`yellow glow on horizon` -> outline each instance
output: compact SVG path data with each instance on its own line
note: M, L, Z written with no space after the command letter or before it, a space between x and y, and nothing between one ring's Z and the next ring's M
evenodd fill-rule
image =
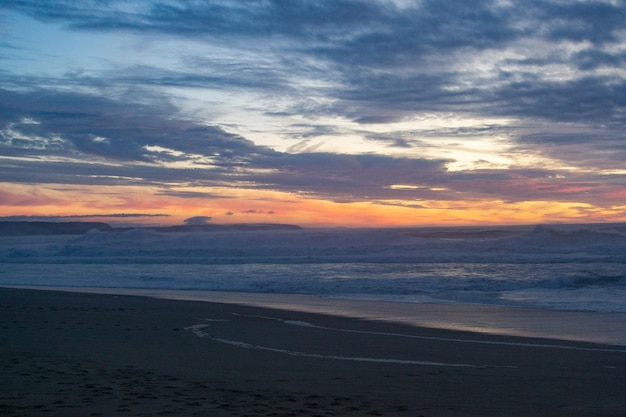
M304 195L276 191L221 188L208 188L190 187L166 190L154 187L124 186L86 186L2 184L0 188L0 216L106 216L113 214L145 214L147 218L111 218L110 222L181 224L189 217L206 216L216 223L287 223L310 227L368 227L527 224L558 222L626 222L626 207L603 208L584 203L540 201L506 202L498 200L462 201L433 200L407 201L398 200L340 203ZM169 215L156 218L148 215Z

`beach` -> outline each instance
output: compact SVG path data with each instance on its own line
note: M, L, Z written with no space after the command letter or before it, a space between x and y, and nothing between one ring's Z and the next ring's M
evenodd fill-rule
M97 294L0 288L0 415L5 416L157 416L373 416L625 416L626 347L561 340L508 336L429 327L235 303L163 299L123 294Z

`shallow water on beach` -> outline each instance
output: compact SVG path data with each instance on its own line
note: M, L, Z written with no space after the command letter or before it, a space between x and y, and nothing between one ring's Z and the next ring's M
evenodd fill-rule
M559 311L531 308L492 306L469 304L446 304L412 303L340 299L298 294L272 294L208 291L151 289L68 287L47 287L21 287L43 290L104 294L118 296L137 296L189 301L245 305L273 309L348 317L371 321L387 322L415 326L488 334L596 343L619 346L618 351L626 353L626 313L607 313ZM545 347L543 341L515 342L496 342L508 345L522 343ZM548 341L549 346L566 349L579 348ZM481 344L494 342L476 341ZM599 349L591 346L583 349Z

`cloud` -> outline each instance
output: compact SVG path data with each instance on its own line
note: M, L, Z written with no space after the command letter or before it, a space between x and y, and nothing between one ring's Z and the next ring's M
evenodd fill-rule
M106 213L94 215L92 214L86 215L76 214L78 215L52 216L33 215L31 216L8 216L0 217L1 220L6 221L43 221L56 222L91 219L134 219L168 217L170 217L170 214L158 213L152 214L136 213Z
M84 94L43 91L22 93L0 90L0 110L10 110L0 114L0 154L7 156L26 158L2 168L6 181L34 182L38 181L66 183L75 181L77 174L83 176L86 183L105 183L160 182L180 176L180 167L204 168L203 173L195 172L194 176L208 180L219 179L234 166L244 167L255 156L271 155L273 151L256 145L240 136L227 133L217 127L202 125L172 118L172 109L167 106L148 107ZM24 123L25 117L33 122Z
M626 92L626 79L616 80L602 76L587 76L577 79L561 82L532 79L517 82L512 82L496 91L492 101L498 105L489 110L494 114L545 119L558 122L585 122L589 124L621 126L626 125L626 101L623 97Z
M82 95L50 92L18 93L0 91L5 106L22 111L5 117L0 153L7 158L0 168L0 173L6 182L99 185L151 185L160 188L157 194L185 198L226 198L223 193L187 190L182 187L222 187L275 190L341 202L404 200L403 206L422 207L419 201L490 197L511 201L530 199L591 201L616 192L621 176L612 177L605 187L590 187L599 180L594 173L574 176L557 169L519 169L449 172L446 165L453 160L366 154L340 154L325 152L285 153L277 152L215 127L201 125L176 118L161 106L136 108L129 103ZM616 168L621 163L619 153L612 157L594 158L589 151L606 146L606 151L624 150L620 136L606 137L590 144L587 134L581 133L576 141L573 135L527 135L520 138L520 148L533 145L558 144L560 150L577 142L581 147L577 153L572 147L568 159L584 164ZM27 146L14 138L18 133L25 143L41 142L59 144L54 146ZM463 135L463 129L454 128L448 134ZM465 132L475 136L477 131L470 129ZM484 133L492 128L486 127L477 130ZM558 150L554 150L554 158L558 158ZM425 136L437 133L425 131ZM56 108L55 102L65 103ZM84 145L90 139L91 146Z
M208 199L221 198L219 199L227 198L225 195L217 193L202 192L198 191L181 190L177 190L165 189L166 190L158 191L157 195L169 196L186 199Z
M327 153L309 153L291 154L275 152L236 135L226 133L219 128L163 117L170 114L169 108L137 108L129 103L82 95L50 92L25 93L21 94L0 90L4 105L14 109L20 107L23 112L5 118L4 140L0 145L0 152L8 156L21 156L24 160L16 160L0 169L6 181L33 182L74 183L79 175L83 184L156 184L166 182L187 182L191 180L200 185L236 184L244 181L248 186L323 195L340 200L361 199L376 195L392 183L410 181L429 182L436 173L444 169L445 160L412 159L370 155L346 155ZM161 194L189 197L212 198L209 194L191 191L165 190ZM59 142L58 147L28 146L14 139L18 136L26 138L22 142ZM34 122L19 123L25 116Z
M45 91L20 94L0 89L0 97L3 103L0 108L4 114L0 119L5 125L2 135L4 139L4 145L18 149L32 147L20 141L18 137L34 138L43 143L34 148L45 148L45 154L50 155L49 143L56 142L55 148L65 152L76 151L96 157L124 161L150 161L184 159L186 155L201 153L225 161L244 153L250 153L259 150L253 143L236 135L226 133L222 129L173 119L174 108L168 105L141 106L135 103L82 94ZM18 122L25 117L36 122L27 124ZM178 152L168 154L158 149L171 149Z
M363 201L369 199L383 198L394 192L388 188L391 184L406 183L432 184L445 174L445 160L412 159L373 155L352 155L325 153L284 155L278 158L260 160L256 163L265 168L272 168L269 173L259 174L256 178L261 184L268 184L277 189L304 193L337 201Z
M243 4L236 1L101 1L44 3L32 0L4 0L0 10L27 16L76 36L103 34L122 38L124 47L97 56L98 64L67 54L68 66L40 71L41 61L14 37L0 44L22 63L0 71L0 175L5 182L101 185L152 185L160 195L182 198L225 198L210 187L279 191L340 202L369 201L423 208L423 201L492 198L510 201L541 199L615 203L625 175L619 173L626 155L623 137L626 126L625 30L626 6L623 1L478 1L426 0L411 2L344 0L311 2L253 1ZM431 114L441 115L441 121L424 128ZM460 118L478 120L474 125L454 124ZM449 168L466 157L463 171ZM367 144L367 151L352 145L356 140ZM492 163L494 154L508 162Z
M196 216L194 217L188 218L184 220L184 223L188 225L204 225L209 224L209 221L213 218L209 216Z
M428 0L401 7L394 3L351 0L318 2L248 2L245 7L237 2L152 2L138 3L116 2L58 3L52 8L35 1L8 1L4 7L22 12L46 22L59 22L79 31L127 32L151 37L190 40L203 46L228 44L218 54L185 54L176 70L149 64L131 64L95 78L76 78L71 81L86 84L207 89L238 89L261 94L268 99L279 95L293 102L280 110L287 113L342 114L359 121L384 120L420 111L462 109L466 112L486 112L516 117L522 116L543 117L563 121L584 117L591 122L623 115L624 78L615 73L592 71L600 66L621 69L625 53L618 47L624 41L623 24L626 13L623 4L598 1L576 2L543 1L505 2L480 1L466 4L448 0ZM546 80L544 75L552 73L556 62L568 76ZM333 102L315 100L314 97L330 97ZM134 154L141 153L136 149L127 149Z

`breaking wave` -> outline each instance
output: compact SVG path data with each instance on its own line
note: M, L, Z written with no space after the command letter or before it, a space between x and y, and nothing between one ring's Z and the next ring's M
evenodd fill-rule
M626 312L626 225L593 225L589 226L549 226L498 228L317 230L293 230L179 233L160 233L148 230L131 230L119 233L92 231L82 236L29 236L0 238L0 284L217 290L268 293L303 293L331 297L357 298L409 302L451 303L456 302L540 307L563 310L610 311Z

